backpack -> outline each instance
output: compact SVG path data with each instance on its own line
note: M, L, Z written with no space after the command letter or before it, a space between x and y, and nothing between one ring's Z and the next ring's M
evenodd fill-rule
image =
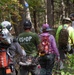
M4 43L3 40L4 42L3 36L4 36L0 27L0 68L4 68L8 66L8 58L7 53L7 49L9 46L9 45Z
M4 37L3 30L1 26L0 27L0 68L4 68L8 66L9 64L9 59L7 58L9 58L7 54L7 48L11 45L5 42L3 41L5 41L3 37Z
M65 48L63 49L67 49L68 41L69 36L69 32L68 32L67 28L65 28L63 27L60 32L59 35L58 43L60 47Z
M9 62L7 54L6 49L2 48L0 48L0 68L3 68L7 67Z
M49 53L47 52L51 51L50 46L50 40L49 39L50 35L45 33L44 32L41 36L41 43L43 47L43 51L44 49L45 53Z

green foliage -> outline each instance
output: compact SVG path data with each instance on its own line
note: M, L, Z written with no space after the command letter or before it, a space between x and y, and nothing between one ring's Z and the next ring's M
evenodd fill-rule
M39 12L44 11L44 7L45 8L43 0L27 0L27 1L29 5L30 10L34 11L32 10L41 11Z
M58 72L57 75L74 75L74 54L67 54L67 56L65 60L64 67L64 69L58 70L55 69L54 72L57 71Z
M0 17L1 17L0 21L7 20L11 21L11 17L14 16L16 16L18 20L20 16L19 13L19 8L22 8L18 1L16 0L3 0L1 1L0 2Z
M74 68L74 54L70 55L68 55L70 65L69 63L69 68L70 66L73 70Z

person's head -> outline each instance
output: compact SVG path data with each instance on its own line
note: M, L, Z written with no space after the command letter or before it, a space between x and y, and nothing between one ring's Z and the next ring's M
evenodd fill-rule
M52 30L49 26L49 24L43 24L42 27L42 32L50 32L48 31Z
M29 30L27 29L31 30L32 26L32 23L30 22L31 21L26 19L23 24L24 28L24 30Z
M71 24L71 19L67 17L65 18L63 18L63 24Z
M12 41L11 41L13 38L11 31L12 31L12 26L10 22L8 21L3 21L2 23L1 21L2 31L1 32L2 36L0 36L1 38L1 42L5 44L11 44Z
M3 28L7 28L9 32L10 31L12 30L12 26L10 22L8 21L5 21L1 22L1 24Z
M74 20L74 13L70 14L70 18L73 22Z

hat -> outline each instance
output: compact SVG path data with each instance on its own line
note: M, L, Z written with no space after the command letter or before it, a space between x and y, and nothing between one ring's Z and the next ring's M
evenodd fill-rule
M49 26L49 24L43 24L42 29L43 30L49 31L52 30Z
M71 21L71 19L67 17L62 20Z

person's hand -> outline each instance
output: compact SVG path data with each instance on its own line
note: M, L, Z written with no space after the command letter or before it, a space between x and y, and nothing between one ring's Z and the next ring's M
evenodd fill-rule
M56 56L56 61L58 61L59 63L60 59L60 56L58 56L57 58Z
M58 61L60 61L60 56L58 56Z
M42 67L38 64L37 67L39 69Z

